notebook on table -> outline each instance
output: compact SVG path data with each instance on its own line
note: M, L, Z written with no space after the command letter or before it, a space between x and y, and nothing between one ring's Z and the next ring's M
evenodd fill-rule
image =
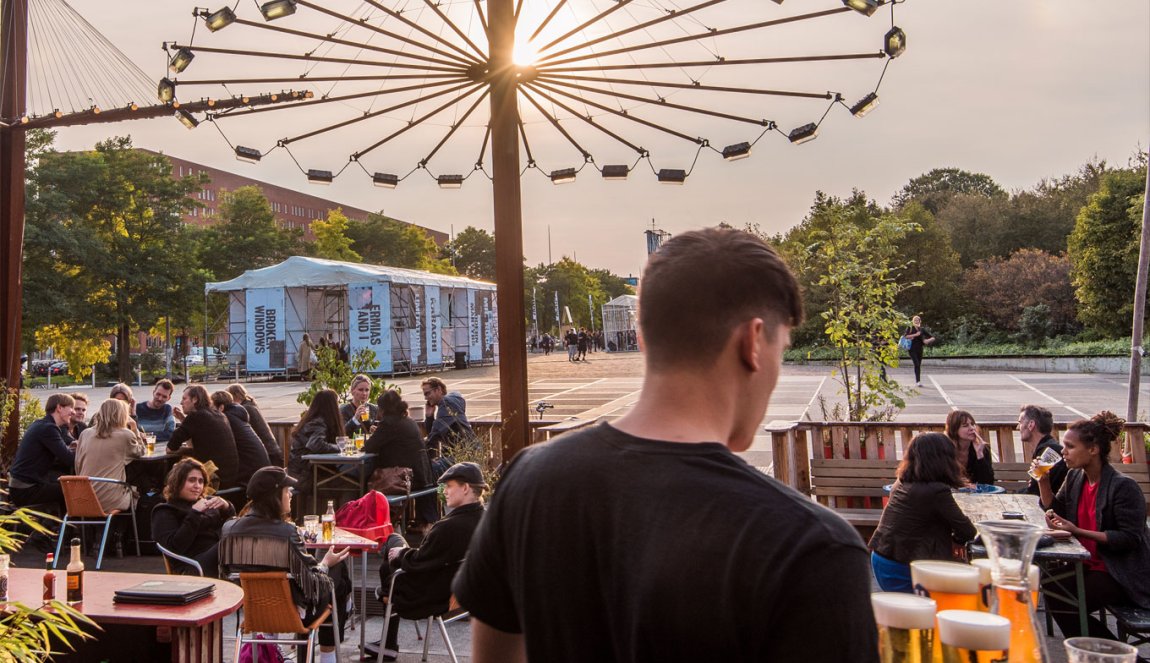
M212 595L214 591L214 582L199 580L152 580L128 588L115 590L113 598L113 603L173 605L185 605Z

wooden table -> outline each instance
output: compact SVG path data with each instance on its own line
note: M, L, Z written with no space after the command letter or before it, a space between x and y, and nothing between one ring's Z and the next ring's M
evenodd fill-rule
M304 455L303 459L310 462L313 471L312 490L313 488L311 513L318 513L318 491L321 485L325 485L334 482L346 489L349 485L358 487L357 498L366 493L366 484L368 477L365 476L364 468L369 460L375 457L375 453L365 453L361 452L354 455L346 455L338 453ZM350 475L352 471L340 468L344 466L353 466L358 477L354 478ZM321 480L320 476L321 469L324 475Z
M305 548L322 557L318 551L333 547L338 551L348 548L358 553L362 560L361 597L361 603L359 612L360 630L360 658L365 657L365 637L368 576L368 554L379 549L380 545L377 541L362 537L338 527L334 529L333 541L329 542L319 541L312 543L305 542ZM352 578L354 584L354 574Z
M1053 568L1056 564L1071 563L1077 591L1075 596L1065 596L1058 593L1055 587L1045 582L1041 587L1042 593L1078 606L1081 633L1088 633L1086 602L1077 599L1085 594L1084 583L1084 562L1090 559L1090 554L1074 536L1035 550L1034 562L1041 567L1045 576L1051 580L1066 578L1071 574L1057 574ZM989 520L1002 520L1002 513L1008 511L1021 512L1027 522L1046 528L1045 516L1037 496L1026 494L973 494L955 493L954 497L961 510L974 523ZM971 546L972 554L985 555L985 548L981 546ZM1052 631L1051 615L1047 609L1047 630Z
M96 639L113 640L123 632L115 627L138 627L130 633L152 642L169 643L172 663L222 663L222 619L240 609L244 592L237 586L226 581L203 578L214 583L216 587L212 596L185 606L174 606L113 603L113 592L153 580L171 580L173 575L86 571L84 575L84 602L77 607L96 623L109 630L107 634L95 633ZM41 605L43 569L12 568L10 572L10 599L31 606ZM88 660L83 643L76 643L76 654L52 660ZM63 599L65 592L65 574L59 570L56 577L57 597ZM111 645L123 645L122 640Z

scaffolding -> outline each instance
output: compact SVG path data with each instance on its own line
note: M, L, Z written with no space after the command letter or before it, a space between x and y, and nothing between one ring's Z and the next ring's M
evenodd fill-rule
M608 351L637 351L637 320L638 298L634 295L621 295L602 305L602 314L604 337Z

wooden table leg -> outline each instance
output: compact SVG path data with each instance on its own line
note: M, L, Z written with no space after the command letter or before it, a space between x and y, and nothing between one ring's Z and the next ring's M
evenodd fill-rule
M222 663L222 620L217 620L199 627L183 627L173 629L172 652L172 663Z

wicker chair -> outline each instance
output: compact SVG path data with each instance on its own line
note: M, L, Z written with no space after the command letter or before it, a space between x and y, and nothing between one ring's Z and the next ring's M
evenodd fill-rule
M194 569L198 576L204 576L202 567L198 561L189 557L183 556L168 550L157 542L156 546L162 555L166 573L173 576L171 561L178 561Z
M61 476L59 480L66 506L66 513L60 525L54 560L54 567L59 564L63 542L68 525L103 525L103 528L96 566L97 571L101 568L112 518L118 515L127 515L131 517L134 536L136 543L136 555L140 556L139 538L135 510L124 512L117 510L105 512L92 486L93 482L113 483L127 486L127 482L101 477L75 476Z
M243 643L253 643L253 663L258 663L258 644L271 644L306 645L305 661L314 661L314 651L318 629L332 611L330 606L324 610L309 624L303 624L292 598L290 579L285 571L264 572L240 572L239 581L244 593L243 602L243 613L237 624L235 661L239 659ZM303 638L263 637L256 638L257 634L286 634L307 635Z

